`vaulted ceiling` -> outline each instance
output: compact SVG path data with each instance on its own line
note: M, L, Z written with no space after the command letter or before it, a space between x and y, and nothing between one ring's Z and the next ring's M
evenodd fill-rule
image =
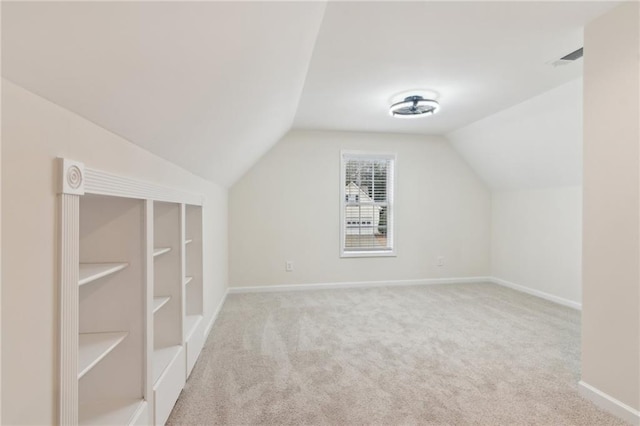
M581 75L581 61L565 66L554 67L549 63L581 47L583 25L599 13L605 5L596 3L556 2L454 2L375 2L331 3L327 6L302 95L294 126L302 128L352 130L429 134L444 134L522 101ZM420 89L438 92L441 111L428 119L403 120L389 116L388 109L392 96L411 89Z
M9 80L70 110L148 150L210 180L228 186L246 170L291 128L325 6L321 3L269 2L80 2L2 3L2 75Z
M582 26L615 5L611 2L260 2L2 2L2 76L201 176L229 187L292 127L301 128L429 134L449 133L580 77L581 62L556 68L549 63L582 46ZM412 88L437 91L443 111L425 120L394 120L386 113L391 97ZM486 165L479 155L477 167Z

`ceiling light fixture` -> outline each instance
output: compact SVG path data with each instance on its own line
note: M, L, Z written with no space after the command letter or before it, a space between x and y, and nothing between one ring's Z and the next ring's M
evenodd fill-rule
M408 96L402 101L395 103L390 106L390 113L392 117L411 118L435 114L439 109L439 103L434 100L424 98L418 95L411 96Z

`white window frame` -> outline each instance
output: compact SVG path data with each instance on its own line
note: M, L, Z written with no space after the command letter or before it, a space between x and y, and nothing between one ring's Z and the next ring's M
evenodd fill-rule
M394 221L395 217L395 211L394 200L396 192L396 185L397 155L394 153L389 153L362 151L340 150L340 157L340 227L339 253L341 258L382 257L396 257L396 241ZM345 215L346 207L346 193L345 189L346 167L346 161L354 159L371 160L391 160L391 170L388 177L391 181L391 185L387 186L388 207L387 214L387 233L388 249L355 251L345 251L346 231Z

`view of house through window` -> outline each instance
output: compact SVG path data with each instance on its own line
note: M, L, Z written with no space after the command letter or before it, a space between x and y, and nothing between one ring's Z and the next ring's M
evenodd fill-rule
M370 254L378 252L383 253L391 253L393 249L392 205L393 197L393 173L394 155L366 154L355 154L343 153L342 158L342 239L342 250L343 254L363 252Z

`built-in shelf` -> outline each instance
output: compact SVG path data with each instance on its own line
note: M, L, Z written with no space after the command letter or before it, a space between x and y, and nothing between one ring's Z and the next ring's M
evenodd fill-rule
M203 317L202 315L186 315L184 321L184 335L186 336L186 340L189 340L192 334L195 330Z
M80 286L115 273L125 268L130 264L127 263L79 263L79 278L78 285Z
M153 257L156 257L169 252L170 250L171 252L171 247L164 247L162 248L155 248L153 253Z
M106 399L80 405L79 410L79 425L126 425L130 424L144 403L144 399Z
M67 425L134 425L165 424L202 349L204 340L203 293L202 195L190 194L86 167L81 163L62 158L57 179L61 183L60 210L56 221L60 231L57 258L59 307L56 322L59 333L58 362L55 387L50 391L58 397L51 423ZM185 340L185 329L192 338ZM80 185L68 185L72 180Z
M177 356L180 351L181 347L180 345L176 345L167 347L154 350L153 359L153 383L155 384L161 376L173 359Z
M104 332L100 333L80 333L78 345L78 380L82 377L95 366L127 337L128 332Z
M153 304L153 313L155 313L167 303L172 298L168 297L154 297Z

